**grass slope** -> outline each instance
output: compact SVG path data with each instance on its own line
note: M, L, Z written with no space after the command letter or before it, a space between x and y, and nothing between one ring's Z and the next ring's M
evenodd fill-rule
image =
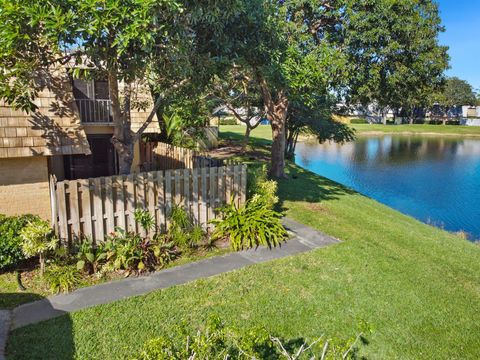
M13 331L7 348L9 359L58 358L118 359L132 357L142 346L144 341L161 334L168 334L174 325L186 320L193 328L202 323L211 313L219 314L227 323L243 327L262 324L273 334L289 339L326 335L347 338L358 333L362 322L366 322L375 329L368 337L369 344L362 348L362 353L371 359L480 359L480 261L480 247L441 230L428 226L331 181L290 164L287 168L292 180L279 182L281 204L288 216L343 240L341 244L300 255L249 267L245 269L93 308ZM264 143L269 138L254 131L254 142ZM229 129L229 133L240 133L243 128Z

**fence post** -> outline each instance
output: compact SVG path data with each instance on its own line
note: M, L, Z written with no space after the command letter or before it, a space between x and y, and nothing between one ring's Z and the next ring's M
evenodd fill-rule
M95 236L94 241L104 241L104 235L103 216L104 218L102 199L102 191L101 178L93 178L94 190L94 200L95 222Z
M246 198L247 184L247 165L243 164L242 166L241 164L241 175L240 194L240 203L243 204L246 202Z
M57 200L56 191L56 179L55 175L50 175L49 183L50 197L51 213L52 225L56 236L59 237L58 218Z

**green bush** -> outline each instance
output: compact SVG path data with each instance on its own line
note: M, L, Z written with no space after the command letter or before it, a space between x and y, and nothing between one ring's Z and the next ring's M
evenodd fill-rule
M185 210L184 208L178 205L174 205L171 213L169 217L170 223L166 236L167 240L182 248L199 246L203 241L205 237L205 233L201 226L195 224L193 220Z
M15 216L9 217L0 214L0 270L12 269L18 266L20 262L26 259L26 257L22 250L22 239L20 235L21 230L31 221L36 221L38 217L31 215Z
M107 255L104 242L97 245L94 244L92 239L88 238L81 241L78 247L76 256L78 261L77 262L77 270L86 270L89 274L96 273L98 271L102 262L106 261Z
M26 226L21 229L20 234L22 241L22 250L26 257L30 257L39 256L40 268L41 274L44 274L45 264L45 258L48 252L53 250L56 248L58 241L54 236L53 231L48 222L37 218L29 222Z
M43 277L43 279L53 293L65 292L65 293L69 292L75 288L80 282L81 278L79 273L75 266L62 266L53 264L48 266Z
M106 253L107 269L114 270L126 270L127 274L133 271L142 271L155 269L157 267L162 267L175 258L178 254L178 250L172 242L168 242L161 236L154 237L154 239L142 238L137 234L117 228L115 232L108 237L104 247Z
M264 165L259 165L253 164L255 165L249 165L249 170L247 174L247 198L251 198L257 192L260 185L264 182L268 180L268 170L267 165L263 164Z
M359 118L355 118L350 120L350 124L368 124L368 121L365 119Z
M358 352L357 342L360 336L348 340L334 339L329 339L322 336L315 340L311 341L301 339L287 340L272 336L263 327L256 327L244 330L233 328L227 328L217 317L212 317L204 327L194 333L189 332L185 326L176 328L175 332L169 336L160 337L149 341L144 345L144 349L136 359L141 360L153 360L208 359L214 360L235 359L318 359L322 360L329 359L356 359Z
M257 186L257 192L243 205L238 208L233 199L233 197L230 204L219 209L221 219L214 219L210 222L216 226L212 234L212 240L226 239L230 240L231 248L236 251L256 247L261 245L271 247L277 246L286 238L287 233L280 220L281 214L273 210L274 205L279 201L276 195L277 185L276 181L264 181Z
M219 124L220 125L237 125L237 122L235 118L222 118L224 119L220 119Z
M134 217L136 223L138 224L147 232L155 229L155 220L152 214L146 210L139 208L135 210Z

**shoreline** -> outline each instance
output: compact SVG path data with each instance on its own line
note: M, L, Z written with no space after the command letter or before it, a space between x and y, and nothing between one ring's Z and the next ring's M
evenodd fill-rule
M460 133L452 133L430 132L425 132L405 131L401 131L397 132L393 131L385 131L371 130L365 131L357 131L356 134L360 136L373 136L392 135L413 136L411 135L426 136L431 136L462 137L480 137L480 134L466 133L468 134Z

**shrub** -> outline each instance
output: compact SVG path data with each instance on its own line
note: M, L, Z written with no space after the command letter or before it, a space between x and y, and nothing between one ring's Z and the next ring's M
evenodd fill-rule
M140 360L193 359L277 359L321 359L357 359L357 343L360 336L344 341L340 339L328 339L322 336L312 342L298 339L288 341L272 336L262 327L256 327L242 331L234 328L226 328L220 320L214 317L209 320L206 326L192 334L183 327L178 327L173 335L160 337L149 341L145 344L143 350L136 359Z
M247 174L247 197L250 198L256 193L258 192L259 185L268 180L268 167L264 164L260 166L249 166L249 170Z
M170 224L166 235L167 239L176 245L183 248L188 247L194 247L199 245L205 239L205 233L201 226L194 224L192 219L182 206L174 205L170 217Z
M101 263L106 260L107 256L104 243L100 243L97 245L94 244L92 239L88 238L80 242L76 255L77 259L77 270L86 270L89 274L97 273Z
M20 234L22 241L22 252L28 257L39 256L41 274L43 275L45 267L45 257L48 251L52 251L56 248L58 241L53 235L53 231L48 222L37 218L30 221L25 227L21 229Z
M287 233L280 220L281 214L273 210L273 206L278 202L278 198L276 197L277 183L271 180L259 184L255 195L242 206L237 207L232 197L231 204L219 209L221 215L221 219L214 219L210 222L216 225L211 237L215 240L222 239L229 239L232 249L236 251L256 247L262 245L271 248L279 245L286 237Z
M350 124L368 124L368 121L366 119L358 118L354 118L350 120Z
M77 269L73 266L62 266L53 264L48 266L43 277L43 279L53 293L65 292L65 293L69 292L75 288L79 283L81 279Z
M142 270L146 267L142 261L142 252L141 245L142 239L139 235L117 227L115 232L108 236L105 244L106 258L110 266L114 270Z
M32 215L15 216L9 217L0 214L0 270L15 268L22 261L26 258L22 250L22 239L20 235L21 230L31 221L39 218Z
M142 209L136 209L134 215L135 222L138 224L147 232L155 229L155 220L153 216L146 210Z
M157 237L151 248L155 257L156 261L156 265L160 267L164 267L165 266L176 258L180 254L176 247L174 243L172 242L165 241L165 239L161 237Z
M173 243L165 241L164 237L158 236L151 240L147 238L143 239L137 234L117 228L115 233L108 237L104 248L106 252L107 266L113 270L125 270L129 273L132 271L142 271L154 269L157 266L164 266L178 255L178 251Z
M237 122L235 118L224 118L219 120L219 125L237 125Z

